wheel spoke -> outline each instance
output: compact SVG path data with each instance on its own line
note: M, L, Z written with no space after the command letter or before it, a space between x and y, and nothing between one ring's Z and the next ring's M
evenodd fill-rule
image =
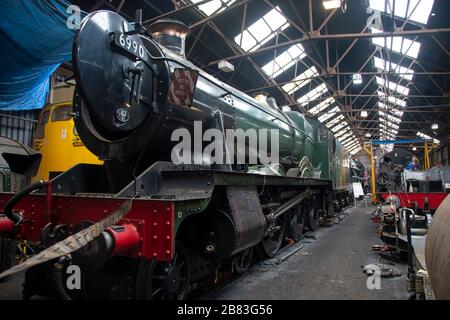
M188 257L183 245L178 243L176 245L177 249L171 262L169 263L154 262L151 267L152 272L147 276L148 290L143 293L146 298L155 300L178 299L184 299L188 291L190 280L190 267L187 259Z

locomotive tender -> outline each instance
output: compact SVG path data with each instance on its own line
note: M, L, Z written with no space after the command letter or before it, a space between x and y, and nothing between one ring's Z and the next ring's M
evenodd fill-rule
M351 204L349 153L318 120L306 118L298 112L283 112L274 105L258 101L220 81L196 67L184 57L184 42L189 30L183 23L168 19L156 22L144 32L138 23L135 28L118 14L108 11L99 11L90 14L84 19L74 41L73 62L77 85L74 100L74 119L78 133L88 149L104 161L104 165L84 164L77 165L48 182L41 181L14 195L0 193L0 205L6 216L0 218L0 235L35 241L37 252L45 250L63 240L116 214L119 220L110 225L101 224L100 234L86 245L71 253L33 267L27 271L23 297L28 298L36 294L60 298L90 298L183 299L194 283L227 268L240 274L250 266L254 252L263 257L274 257L287 239L298 241L306 229L317 229L320 219ZM194 132L194 121L201 121L205 129L258 129L279 129L279 163L275 165L249 164L212 164L203 158L200 164L175 164L171 162L172 132L181 127ZM188 103L176 103L170 97L176 70L187 70L197 79L192 101ZM65 286L66 270L72 263L81 267L83 280L82 290L68 290ZM132 206L120 215L116 212L125 202ZM45 193L32 192L45 187ZM192 154L194 158L204 155Z

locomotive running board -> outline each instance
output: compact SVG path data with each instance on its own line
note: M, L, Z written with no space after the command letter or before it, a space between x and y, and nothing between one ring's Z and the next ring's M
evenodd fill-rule
M178 165L168 162L156 162L139 175L135 180L128 180L126 185L120 185L117 179L105 165L80 164L75 166L52 180L52 186L54 194L79 194L98 195L121 198L128 198L136 196L152 199L185 200L210 198L215 186L246 186L250 185L257 186L290 186L300 190L308 188L320 188L328 191L332 191L332 180L271 176L241 172L236 172L213 170L205 166L193 165Z

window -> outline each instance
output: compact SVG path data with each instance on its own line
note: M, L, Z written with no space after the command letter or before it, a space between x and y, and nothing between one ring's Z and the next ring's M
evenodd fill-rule
M46 110L46 111L42 113L40 118L37 124L36 129L34 135L34 139L43 139L45 134L45 127L49 120L50 115L50 111L48 110Z
M413 77L414 71L415 70L410 69L382 59L377 57L374 57L374 64L376 68L387 72L391 72L392 71L398 74L398 76L404 79L411 81Z
M387 105L381 102L378 102L379 109L384 110L396 116L401 117L403 116L404 112L398 109Z
M331 130L334 134L339 131L343 129L344 127L348 126L348 123L344 121L345 122L342 122L336 125L335 127L331 128Z
M380 138L383 140L394 140L396 139L396 135L394 134L389 133L381 131L380 132Z
M391 103L402 107L406 107L406 101L396 98L397 97L388 96L387 99L387 101ZM384 92L378 91L377 92L378 96L382 99L386 99L386 96Z
M397 130L394 128L386 126L386 124L382 123L380 123L380 131L390 134L394 135L398 134L398 130Z
M330 128L337 124L344 119L344 116L342 115L340 115L338 116L332 120L324 124L328 127L329 128Z
M234 40L244 51L252 51L256 50L262 46L274 37L277 31L281 30L282 31L289 27L289 24L279 8L277 7L270 11L260 19L246 29L240 34L235 37Z
M277 57L261 68L270 78L275 78L282 73L287 70L294 65L296 61L303 59L306 55L303 48L300 44L292 46Z
M318 133L319 142L327 142L328 140L328 131L324 128L322 127L317 128L319 129L319 135Z
M410 20L423 24L427 24L430 15L434 4L434 0L387 0L389 1L381 0L369 0L369 7L374 10L375 10L391 15L393 9L395 16L405 19L410 16Z
M314 100L316 99L328 91L328 89L325 84L322 84L310 91L299 99L297 100L302 106L306 106L309 102Z
M400 37L376 37L372 39L372 43L378 46L384 47L393 51L400 54L404 54L409 57L414 59L418 57L420 51L421 45L420 43L404 38ZM381 30L375 28L371 28L372 33L381 33Z
M53 111L51 119L52 119L52 122L61 121L63 121L71 119L72 117L71 112L72 114L72 106L63 106L65 107L61 107L57 108Z
M379 115L382 117L386 118L390 121L396 122L397 123L401 123L401 119L394 116L393 116L381 111L379 111Z
M322 111L328 107L335 102L334 98L333 97L329 97L314 107L309 110L309 113L313 114L313 115L318 113ZM338 110L339 112L339 109Z
M224 10L235 2L235 0L214 0L209 2L208 2L198 6L198 9L204 13L205 15L209 16L222 11ZM191 0L191 3L198 3L200 2L204 0Z
M401 85L390 81L386 81L382 78L377 76L376 78L377 84L384 87L388 87L391 91L394 91L402 95L408 95L409 93L409 89ZM387 82L387 86L386 84Z
M354 141L355 139L355 138L352 133L347 133L340 137L340 140L342 144L347 143L351 142L349 141Z
M389 133L384 131L380 130L380 138L383 140L395 140L396 138L396 134Z
M440 144L440 140L432 138L432 137L421 132L417 132L417 136L418 136L423 139L430 140L434 140L432 141L436 144Z
M341 137L342 135L350 130L350 127L347 127L343 129L335 134L335 137L339 139L340 135Z
M357 141L353 143L346 146L345 147L350 151L357 149L359 146L359 141L358 143Z
M382 124L386 125L389 128L393 128L391 129L397 130L399 129L399 125L395 123L380 117L379 120L381 123Z
M399 126L384 119L381 119L380 117L380 125L379 123L380 128L387 132L394 134L398 134L398 132Z
M340 112L340 109L337 107L334 108L325 114L319 117L318 120L323 123L324 122L326 121Z
M293 81L282 86L282 89L287 93L291 95L307 84L312 81L311 77L319 75L318 74L317 69L313 66L301 74L296 77Z

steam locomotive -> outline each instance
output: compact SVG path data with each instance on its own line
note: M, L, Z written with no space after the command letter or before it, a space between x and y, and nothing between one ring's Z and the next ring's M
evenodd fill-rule
M170 19L160 20L144 29L139 23L133 25L115 12L97 11L85 17L74 40L73 61L77 86L74 98L74 119L78 134L89 150L105 162L101 165L79 164L49 181L40 181L16 194L0 194L0 204L4 214L0 221L0 235L33 241L41 263L30 263L24 286L24 298L40 295L66 299L82 298L155 299L184 299L195 284L225 269L238 273L246 272L256 254L264 258L274 257L288 238L298 242L306 230L315 230L322 220L352 203L349 153L320 122L294 111L283 112L269 99L258 101L222 82L198 68L185 58L184 47L189 30L183 23ZM174 163L172 155L176 142L171 139L174 130L181 128L195 135L195 121L201 121L203 128L220 130L277 129L279 133L279 163L267 165L258 157L257 163L229 161L216 164L194 148L191 155L194 163ZM74 264L82 269L82 289L70 290L66 287L67 271ZM223 146L223 153L215 156L228 158L229 146ZM246 156L252 152L248 138L244 147ZM275 152L272 141L268 139L269 153ZM258 144L264 143L258 135Z

